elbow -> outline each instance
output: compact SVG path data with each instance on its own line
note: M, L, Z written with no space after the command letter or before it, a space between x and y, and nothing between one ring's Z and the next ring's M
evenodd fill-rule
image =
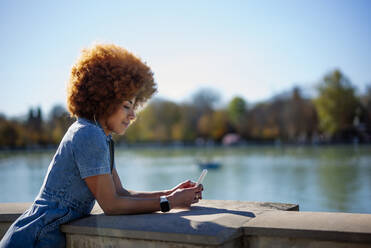
M111 216L118 215L120 214L115 211L104 211L104 214L108 216Z
M132 209L134 208L127 207L131 205L127 202L126 201L124 205L123 203L123 199L120 197L117 196L115 197L109 201L105 202L105 203L100 205L105 215L111 216L114 215L128 215L133 214L136 212Z
M103 202L99 202L99 204L105 215L116 215L120 214L120 210L118 202L118 198L116 195L114 198L107 201L107 200Z
M118 215L128 215L135 214L135 211L133 211L129 209L120 209L108 208L104 208L106 209L102 209L105 215L109 216Z
M112 206L101 206L102 209L105 215L117 215L119 214L117 210L117 209Z
M116 209L108 208L102 208L103 211L105 215L111 216L114 215L118 215L117 211L114 210Z

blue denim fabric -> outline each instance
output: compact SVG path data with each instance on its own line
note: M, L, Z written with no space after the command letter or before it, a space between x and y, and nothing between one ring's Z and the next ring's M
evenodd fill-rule
M30 208L24 213L13 223L4 236L0 243L0 248L11 247L65 247L65 235L58 230L60 225L89 214L95 202L95 198L85 183L84 178L97 175L111 173L109 151L109 143L111 136L106 136L100 125L83 118L78 118L76 122L71 125L62 140L48 168L47 173L40 191Z

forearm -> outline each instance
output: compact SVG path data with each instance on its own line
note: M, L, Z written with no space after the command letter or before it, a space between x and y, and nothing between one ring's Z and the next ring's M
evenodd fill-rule
M104 174L102 175L93 176L85 178L86 183L105 214L109 215L122 214L130 214L149 213L161 210L160 209L160 199L159 195L166 193L166 191L150 192L153 197L138 197L139 194L135 195L133 192L131 193L121 187L114 187L119 183L115 183L111 175ZM171 206L177 206L172 201L173 197L170 195L168 198ZM121 193L127 196L120 196L119 191L121 191ZM135 196L131 196L132 193ZM144 194L147 196L149 194Z
M169 195L172 193L172 190L155 191L151 191L147 192L130 190L125 190L124 192L122 191L118 194L121 196L128 196L136 198L145 198L143 199L152 198L160 198L160 196Z
M160 211L160 199L156 197L157 198L147 198L131 197L125 196L127 197L117 196L109 205L104 211L107 215L130 214L150 213L158 211Z

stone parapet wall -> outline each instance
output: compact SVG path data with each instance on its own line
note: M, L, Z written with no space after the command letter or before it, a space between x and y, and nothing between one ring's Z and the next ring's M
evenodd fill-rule
M183 209L173 210L167 213L158 212L150 214L105 216L99 206L95 206L90 216L72 222L61 226L62 232L66 233L67 247L197 247L247 247L251 248L260 247L371 247L371 214L334 213L314 212L299 212L299 206L294 204L208 200L201 200L188 211ZM0 207L0 233L1 237L12 221L28 208L30 203L2 203Z
M244 224L244 242L250 248L273 247L371 247L371 214L365 214L339 213L315 212L300 212L274 211L263 214Z

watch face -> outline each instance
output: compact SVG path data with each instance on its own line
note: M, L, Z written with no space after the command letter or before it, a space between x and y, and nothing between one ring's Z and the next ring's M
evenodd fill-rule
M160 203L161 211L164 212L168 212L170 210L170 206L168 201L166 200L167 201L163 201Z

